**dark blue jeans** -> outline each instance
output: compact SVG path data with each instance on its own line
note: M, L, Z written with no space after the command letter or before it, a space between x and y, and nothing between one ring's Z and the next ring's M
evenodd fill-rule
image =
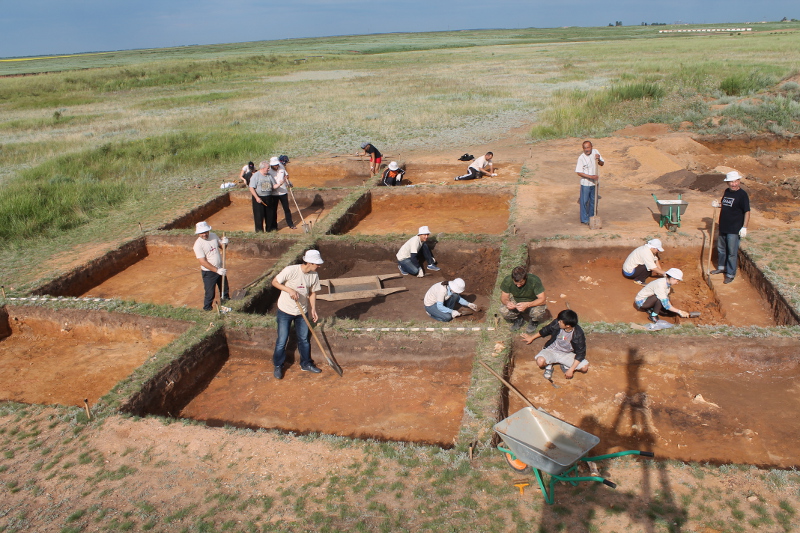
M301 315L291 315L277 309L277 337L275 349L273 356L273 364L277 367L282 367L286 359L286 347L292 322L294 322L298 349L300 356L300 364L302 368L313 363L310 354L310 332L306 324Z
M215 295L216 287L219 287L221 298L220 296L220 301L229 299L229 286L226 278L225 289L225 294L222 294L222 279L224 278L215 272L202 270L202 278L204 286L204 296L203 309L207 311L211 310Z
M588 224L589 222L589 218L594 215L595 197L596 186L587 186L581 185L580 194L580 219L581 223Z
M718 268L725 271L725 277L734 278L737 270L738 260L738 252L740 240L738 233L730 233L726 234L720 233L718 237L717 247L718 249Z
M411 254L410 258L399 261L401 268L408 274L417 275L421 267L419 259L420 252L428 265L434 265L434 260L428 244L423 242L420 251L415 254Z

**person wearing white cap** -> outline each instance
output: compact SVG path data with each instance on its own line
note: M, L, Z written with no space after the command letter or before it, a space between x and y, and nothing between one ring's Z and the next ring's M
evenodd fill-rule
M384 172L381 183L385 186L394 186L401 185L402 179L404 175L405 170L399 167L398 162L392 161Z
M310 321L317 322L318 318L316 307L316 293L321 289L317 269L323 262L319 250L307 250L303 257L302 264L286 266L273 280L271 285L281 291L277 305L277 336L275 349L273 355L274 377L279 380L283 378L287 344L291 325L294 322L298 350L300 354L300 364L301 370L319 374L321 370L314 364L310 354L310 331L298 308L298 303Z
M467 174L461 176L455 177L455 181L479 179L485 175L494 177L496 174L494 170L492 161L493 157L493 152L488 152L484 155L474 160L468 167ZM488 171L484 169L488 167Z
M268 173L273 183L273 191L272 191L274 206L272 214L271 228L277 232L277 220L278 202L282 205L287 226L291 229L295 229L289 204L288 193L287 187L291 186L288 175L278 157L271 157L269 162L270 166Z
M654 323L658 321L658 316L663 312L668 312L676 314L684 318L688 318L689 313L673 306L670 301L669 295L675 285L683 280L683 274L681 270L676 268L671 268L665 272L665 277L653 281L644 286L637 294L634 302L637 309L648 312L648 319Z
M370 170L371 174L375 174L380 167L382 159L382 153L370 142L365 142L361 144L361 148L364 150L365 154L370 157Z
M269 174L270 166L268 161L261 161L259 167L259 171L253 174L250 179L249 188L251 194L253 198L253 211L255 227L255 232L272 231L272 222L276 206L272 193L274 182Z
M424 277L424 273L419 260L420 251L427 263L427 269L431 271L438 271L440 270L426 242L430 234L428 226L420 227L416 236L409 239L400 249L396 255L398 262L398 268L403 275L415 275L418 277Z
M193 246L193 251L201 266L201 272L204 288L204 295L203 310L211 310L216 291L215 287L219 287L221 302L228 299L229 286L226 276L226 269L222 267L222 262L220 250L228 245L227 236L220 239L215 233L211 233L211 227L205 220L196 224L196 233L198 237ZM223 278L225 278L225 292L223 295Z
M725 274L724 284L728 284L734 280L737 270L740 239L746 237L750 216L750 209L749 196L741 187L742 176L735 170L726 174L725 181L729 183L728 187L723 194L721 201L712 202L713 207L721 207L718 225L719 229L719 234L717 242L718 260L718 267L709 274Z
M424 297L423 302L427 314L438 321L448 322L462 314L454 308L458 305L468 307L474 311L478 310L477 305L469 302L460 296L465 289L465 281L459 277L454 280L437 283L430 287Z
M661 267L658 256L658 252L664 252L660 239L652 239L645 244L637 248L629 254L622 266L622 271L624 276L629 279L640 285L644 285L645 280L652 274L660 276L664 276L665 272Z

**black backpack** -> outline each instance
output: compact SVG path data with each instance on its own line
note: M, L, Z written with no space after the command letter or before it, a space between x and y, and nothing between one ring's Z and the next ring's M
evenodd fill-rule
M474 159L474 156L470 154L466 153L465 153L457 160L462 161L470 161Z

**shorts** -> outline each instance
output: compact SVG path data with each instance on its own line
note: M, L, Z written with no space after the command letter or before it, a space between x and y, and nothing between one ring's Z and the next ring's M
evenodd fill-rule
M382 161L382 157L377 157L376 159L375 157L374 163L376 167L380 167Z
M575 354L572 352L564 352L548 348L543 348L536 356L536 358L543 357L547 365L556 364L564 365L569 369L575 361ZM576 370L588 365L588 359L583 359L576 368Z

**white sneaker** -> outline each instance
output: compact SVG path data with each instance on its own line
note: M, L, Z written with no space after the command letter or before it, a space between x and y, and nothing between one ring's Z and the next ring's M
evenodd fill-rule
M552 378L553 372L553 365L547 365L545 368L543 376L546 380L550 380Z
M423 278L424 276L424 272L422 268L421 267L417 275L418 278Z

